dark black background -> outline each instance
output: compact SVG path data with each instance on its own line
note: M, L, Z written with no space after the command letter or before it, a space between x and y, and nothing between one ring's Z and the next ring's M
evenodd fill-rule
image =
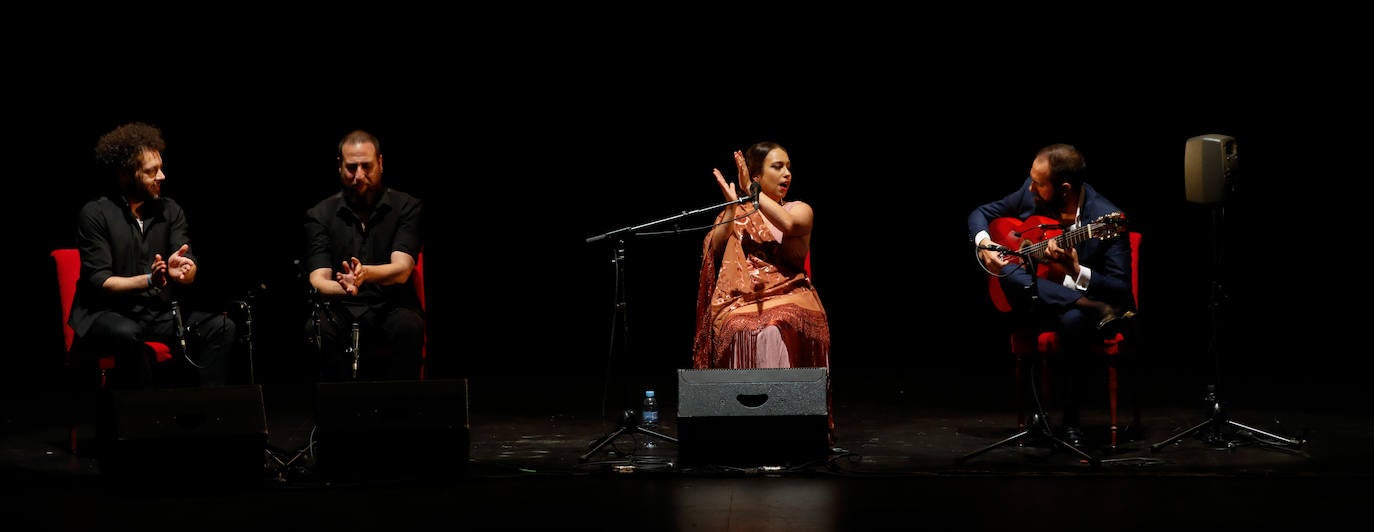
M701 231L626 241L630 347L611 353L615 291L611 240L587 243L588 237L720 203L711 168L732 172L731 152L763 139L788 147L796 180L788 198L807 201L817 212L812 242L815 283L831 318L836 386L865 375L899 379L907 387L965 382L980 389L1009 380L1004 333L966 239L968 210L1018 188L1037 149L1054 141L1076 144L1086 155L1093 185L1117 203L1144 237L1141 265L1142 362L1151 394L1189 402L1218 377L1243 400L1324 409L1357 388L1359 300L1337 297L1361 292L1356 251L1324 244L1351 231L1339 218L1364 191L1368 104L1350 69L1348 48L1337 42L1299 45L1268 35L1214 35L1202 28L1156 34L1099 25L1090 38L1046 37L1038 32L926 34L940 23L807 26L782 39L771 25L713 26L666 36L645 29L611 33L551 24L510 34L465 34L483 22L469 18L452 26L393 27L388 45L360 44L328 30L304 35L273 26L201 39L190 29L150 44L147 56L91 38L62 54L31 43L17 61L8 145L11 211L6 330L11 343L0 386L17 396L53 387L60 375L61 335L48 250L72 245L76 212L98 191L91 151L98 136L127 120L159 125L167 138L165 192L187 208L202 272L194 298L209 309L258 290L257 381L287 387L310 380L301 334L306 308L296 271L303 209L336 189L335 144L351 128L369 129L383 140L387 183L426 200L431 376L566 376L599 388L608 373L661 383L689 363ZM1186 139L1207 133L1233 136L1240 152L1231 195L1221 205L1195 205L1185 200L1183 159ZM1221 279L1229 302L1218 312L1218 349L1208 349L1212 279ZM679 227L701 227L710 214L678 220ZM1220 269L1209 263L1215 245L1225 252ZM1225 213L1219 232L1211 223L1218 208Z

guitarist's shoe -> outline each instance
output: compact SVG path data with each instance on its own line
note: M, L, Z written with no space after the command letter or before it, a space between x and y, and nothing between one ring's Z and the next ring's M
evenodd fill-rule
M1112 326L1120 326L1125 320L1129 320L1135 316L1135 312L1130 310L1122 310L1112 305L1106 305L1102 313L1102 316L1096 327L1099 331L1103 331Z

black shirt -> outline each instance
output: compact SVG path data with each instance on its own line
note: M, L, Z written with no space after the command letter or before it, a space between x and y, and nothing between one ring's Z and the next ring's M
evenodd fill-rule
M169 309L171 296L168 290L156 288L134 293L108 294L100 287L112 276L127 277L148 274L155 254L161 254L164 260L184 244L190 244L188 224L183 210L174 200L165 197L145 202L142 206L143 221L142 228L124 198L107 196L86 203L80 213L77 226L77 244L81 260L81 271L69 321L77 336L84 335L100 313L111 311L129 315L164 312ZM187 257L196 260L188 250Z
M422 203L418 198L394 189L388 188L383 191L371 213L368 223L364 225L360 216L348 206L342 192L329 196L305 212L306 259L306 274L322 267L337 271L343 263L356 256L363 264L388 263L393 250L408 253L414 258L422 251L421 222ZM356 316L369 306L390 304L418 309L422 308L409 281L403 285L384 286L374 283L364 283L357 297L346 300Z

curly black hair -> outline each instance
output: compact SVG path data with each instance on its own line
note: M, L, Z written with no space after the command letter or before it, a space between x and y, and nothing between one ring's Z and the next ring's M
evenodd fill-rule
M113 173L137 169L141 163L140 158L144 149L160 152L165 151L166 145L159 128L140 122L132 122L120 126L100 137L95 147L96 160L102 168Z

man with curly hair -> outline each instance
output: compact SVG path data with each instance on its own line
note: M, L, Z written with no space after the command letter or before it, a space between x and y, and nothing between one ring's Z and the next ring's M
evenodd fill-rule
M76 346L116 355L116 366L111 374L111 387L126 388L194 384L209 386L226 384L236 325L222 313L184 312L177 303L177 291L195 282L199 262L191 252L189 230L185 212L175 201L160 194L164 179L162 152L167 148L160 129L139 121L120 126L100 137L95 147L96 160L115 186L108 194L86 202L79 214L76 240L81 260L81 271L69 321L74 331ZM143 341L159 341L180 347L171 367L177 371L155 371L152 358Z

